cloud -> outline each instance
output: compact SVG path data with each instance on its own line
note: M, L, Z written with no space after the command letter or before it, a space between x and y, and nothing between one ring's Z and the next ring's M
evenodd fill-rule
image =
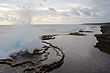
M73 8L71 11L71 14L79 16L80 14L79 10L77 8Z
M0 10L4 10L3 9L7 12L4 13L4 15L6 14L9 16L1 16L0 19L2 22L3 20L10 21L14 21L18 19L15 17L19 17L19 13L20 7L20 5L22 9L22 6L27 6L31 8L30 11L31 9L32 15L32 20L38 20L44 23L43 20L45 20L45 24L47 19L48 23L51 19L51 22L54 21L53 23L58 22L62 23L66 22L71 23L78 23L95 22L105 22L110 20L110 0L0 0L0 8L1 8ZM11 14L8 13L12 12L15 11L16 11L15 15ZM10 10L11 9L13 10ZM37 21L36 22L37 24Z
M0 21L16 21L17 19L13 17L6 15L0 17Z
M41 7L45 7L44 6L41 2L40 5Z
M50 11L55 12L56 12L56 9L54 8L48 8Z
M83 16L81 15L90 16L97 16L96 12L92 9L88 8L77 7L79 8L74 8L71 10L71 14L75 16Z
M91 10L87 8L84 8L79 10L81 11L83 15L90 16L92 15L92 11Z
M93 0L93 5L94 3L93 8L96 12L97 10L98 17L96 17L96 20L100 22L103 22L110 21L110 5L109 7L110 3L110 0L99 0L101 1L97 0Z

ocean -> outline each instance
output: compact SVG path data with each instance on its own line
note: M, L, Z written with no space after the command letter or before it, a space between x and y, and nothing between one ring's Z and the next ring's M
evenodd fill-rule
M62 34L67 34L73 32L78 32L80 30L87 30L94 31L93 33L83 32L87 35L86 36L82 36L68 35L63 35L55 36L55 39L47 40L46 41L51 43L59 47L63 48L63 50L65 54L64 62L59 68L55 69L49 73L110 73L110 55L106 54L107 53L102 52L97 48L93 47L96 45L97 41L95 37L93 36L96 34L100 34L100 25L33 25L33 28L32 28L34 35L32 36L37 37L39 37L43 35L47 35ZM1 25L0 28L0 40L4 38L5 37L9 38L8 37L9 32L12 31L12 26ZM43 63L49 63L55 60L56 60L56 58L55 56L51 54L49 57L50 57L50 59ZM4 68L0 67L0 73L9 73L4 71L3 70L3 69ZM3 51L0 51L0 55L2 55ZM16 71L15 69L13 73L16 73ZM14 26L15 28L18 26ZM25 26L24 29L25 31ZM16 29L15 30L16 32ZM5 68L4 69L5 71ZM2 72L1 70L2 69Z

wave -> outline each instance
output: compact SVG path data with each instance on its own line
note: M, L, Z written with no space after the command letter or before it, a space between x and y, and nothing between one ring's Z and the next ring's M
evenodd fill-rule
M34 53L33 52L36 48L38 50L42 49L43 46L41 41L39 37L37 36L35 37L33 32L35 31L31 29L33 29L33 26L29 25L18 25L17 27L13 27L11 28L12 30L7 33L7 36L6 36L1 39L0 40L0 59L5 59L10 58L10 55L14 55L14 54L19 52L22 51L22 52L27 51L30 53Z

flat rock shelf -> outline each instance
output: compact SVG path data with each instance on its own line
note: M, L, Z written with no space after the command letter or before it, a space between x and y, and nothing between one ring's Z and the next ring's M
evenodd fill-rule
M41 42L45 44L42 50L36 50L31 54L27 52L21 52L16 54L16 56L11 56L11 59L1 59L0 62L1 66L3 63L5 66L5 67L10 68L6 70L8 71L2 71L2 73L9 73L7 72L16 73L14 72L19 73L44 73L49 72L57 68L58 68L63 64L65 55L62 49L63 48L60 48L56 46L55 46L52 44L45 41L43 41ZM40 63L48 59L48 57L50 53L51 52L48 52L49 49L53 49L56 53L56 56L58 56L61 58L57 61L55 61L51 63L47 64L44 64ZM40 58L40 56L43 56L43 58Z

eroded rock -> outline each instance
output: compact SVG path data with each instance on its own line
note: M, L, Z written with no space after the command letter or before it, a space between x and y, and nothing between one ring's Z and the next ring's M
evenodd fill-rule
M19 53L15 56L11 56L11 59L0 59L0 73L10 73L8 72L13 73L44 73L49 72L57 68L58 68L63 64L65 55L62 49L63 48L60 48L56 46L53 45L53 44L43 41L42 43L48 44L44 46L42 50L36 51L35 51L31 54L30 54L26 52L23 53L23 52L19 54ZM52 49L56 52L56 56L58 56L61 58L56 61L53 61L53 63L46 64L42 64L42 60L43 61L47 60L50 53L51 52L48 52L49 49ZM43 56L43 58L38 56L41 56L39 55Z
M79 32L84 32L93 33L95 31L85 30L79 30Z
M55 39L54 35L44 35L40 38L43 40L46 40Z
M73 35L80 36L85 36L87 35L79 32L72 32L74 33L69 33L69 35Z
M101 30L102 34L95 34L95 38L96 37L98 41L95 46L95 47L99 48L99 50L108 54L110 54L110 24L106 25L102 25L101 27Z

